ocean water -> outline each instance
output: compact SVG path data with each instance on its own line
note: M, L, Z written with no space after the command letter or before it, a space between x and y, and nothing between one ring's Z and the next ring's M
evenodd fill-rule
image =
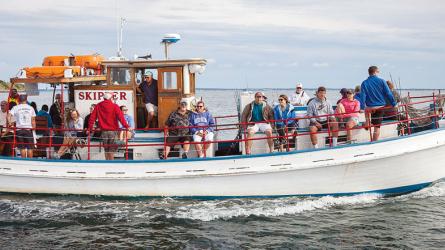
M406 249L443 249L445 245L445 181L439 181L431 186L416 192L394 197L385 197L375 194L368 194L340 197L305 197L207 200L162 198L122 198L64 195L0 194L0 249L108 248L187 249L320 249L355 249L359 248ZM197 95L203 97L212 112L216 115L236 114L234 90L199 90ZM289 93L293 90L265 90L269 100L276 100L280 93ZM338 90L328 90L328 98L333 102L338 98ZM412 95L430 94L429 89L420 91L411 91ZM40 106L46 98L36 99Z
M299 198L204 200L162 198L150 199L116 199L101 197L72 196L0 195L0 249L58 248L141 248L198 249L283 249L310 248L355 249L359 248L408 249L442 249L445 245L445 182L439 182L418 192L395 197L385 198L375 194L371 194L342 197Z

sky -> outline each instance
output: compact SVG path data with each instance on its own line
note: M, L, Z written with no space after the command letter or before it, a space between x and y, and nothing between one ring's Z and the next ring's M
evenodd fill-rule
M249 0L226 0L222 1L200 0L152 0L68 1L36 0L32 1L14 0L0 0L0 80L6 80L15 76L21 67L41 65L44 56L99 53L107 57L115 56L117 44L117 20L123 16L127 21L124 28L123 55L129 58L138 55L152 54L154 59L163 59L163 49L160 42L165 33L179 33L183 39L171 47L171 58L204 58L208 60L207 69L197 80L198 88L294 88L297 82L301 82L307 88L315 88L321 85L331 88L352 87L361 83L367 76L367 68L371 65L380 66L382 78L400 81L401 88L444 88L445 84L442 73L445 69L445 2L441 0L360 0L279 0L271 1Z

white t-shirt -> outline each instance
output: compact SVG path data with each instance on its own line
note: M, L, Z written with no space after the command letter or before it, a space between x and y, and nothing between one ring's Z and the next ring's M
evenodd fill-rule
M16 124L16 128L32 128L32 117L35 117L36 115L34 110L30 105L26 104L20 104L13 107L10 112L13 117L15 118Z
M2 112L0 109L0 126L1 126L5 127L6 125L7 112Z
M308 95L305 91L303 91L299 94L298 94L295 92L293 93L291 98L290 103L295 106L307 106L307 103L309 100L310 99Z

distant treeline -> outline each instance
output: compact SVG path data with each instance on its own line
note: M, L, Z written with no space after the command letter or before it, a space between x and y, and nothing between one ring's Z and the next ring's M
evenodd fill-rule
M2 80L0 80L0 90L1 92L8 91L10 87L10 83L8 82L6 82ZM15 84L15 89L16 87L18 91L23 91L24 89L24 85L22 84Z

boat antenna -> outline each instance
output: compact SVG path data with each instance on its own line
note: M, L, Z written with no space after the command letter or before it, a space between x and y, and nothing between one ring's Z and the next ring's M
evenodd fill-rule
M169 47L170 45L178 42L181 38L182 37L178 34L165 34L161 41L161 44L165 45L164 46L165 60L168 60L169 58Z
M126 19L121 17L118 24L117 43L117 57L122 57L122 52L123 34L123 28L126 22Z

